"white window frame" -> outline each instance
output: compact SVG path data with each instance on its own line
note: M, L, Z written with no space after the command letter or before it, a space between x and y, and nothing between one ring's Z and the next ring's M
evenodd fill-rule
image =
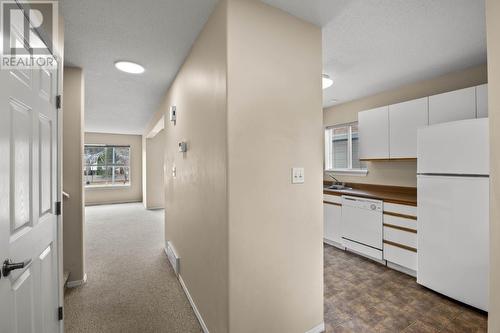
M363 169L353 168L352 157L352 126L358 123L357 122L353 122L349 123L332 126L325 128L325 141L324 170L327 172L331 172L335 174L351 175L366 176L369 170ZM348 139L347 154L347 158L348 168L333 168L334 162L333 145L332 138L334 129L343 128L348 127L347 139Z
M131 145L107 144L95 144L89 143L84 145L84 150L86 146L103 147L114 147L112 148L120 147L129 148L129 162L128 166L129 172L129 178L127 184L123 184L115 183L114 172L112 176L112 183L108 184L84 184L85 189L91 190L94 189L111 189L130 188L131 186L132 180L131 167L132 149ZM84 162L83 164L84 170L88 165ZM118 166L113 164L113 168ZM113 158L114 160L114 155Z

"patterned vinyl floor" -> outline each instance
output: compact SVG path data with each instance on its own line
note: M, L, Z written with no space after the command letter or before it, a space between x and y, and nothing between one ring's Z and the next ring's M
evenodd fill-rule
M325 287L325 316L326 332L385 332L424 333L431 332L466 333L487 332L487 314L478 311L451 300L417 284L415 278L398 272L354 254L342 251L325 244L324 251L325 267L324 271Z

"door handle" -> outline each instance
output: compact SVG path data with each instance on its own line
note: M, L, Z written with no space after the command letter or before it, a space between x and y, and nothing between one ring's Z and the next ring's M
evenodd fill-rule
M23 261L25 262L14 263L9 259L8 259L4 261L2 268L2 275L5 277L9 276L11 271L19 269L22 269L30 265L32 261L31 259L27 260Z

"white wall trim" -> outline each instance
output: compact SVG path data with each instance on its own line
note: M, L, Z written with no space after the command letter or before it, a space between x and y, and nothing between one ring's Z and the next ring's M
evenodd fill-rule
M75 288L84 285L87 281L87 274L84 274L83 280L68 281L66 284L66 287L69 288Z
M204 333L209 333L209 331L198 309L185 284L180 274L177 277L188 300L199 322ZM165 240L166 246L165 244L164 251L165 253L168 257L167 250L168 242L166 241Z
M148 206L144 207L148 210L160 210L164 209L164 207L162 206L160 206L146 207Z
M165 117L166 116L162 116L151 130L146 136L146 139L150 139L155 137L158 133L164 129Z
M417 273L416 271L394 263L387 261L387 267L398 271L411 276L413 277L417 277Z
M331 173L337 175L341 175L360 176L367 176L368 172L368 169L331 169L327 170L324 170L325 173Z
M129 204L127 203L142 203L142 199L138 200L128 200L120 201L102 202L93 202L85 203L85 207L97 206L108 205Z
M326 244L337 248L344 251L346 250L345 246L344 246L341 244L331 240L324 238L323 241Z
M197 318L199 322L204 333L209 333L209 331L202 317L200 312L198 310L195 303L190 294L181 276L179 274L178 278L182 287Z
M325 326L324 322L323 322L311 329L304 333L321 333L325 331Z

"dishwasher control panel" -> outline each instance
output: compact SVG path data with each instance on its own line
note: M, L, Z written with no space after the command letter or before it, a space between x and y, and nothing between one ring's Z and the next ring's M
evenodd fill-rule
M384 211L383 210L383 202L378 200L367 199L358 197L344 196L342 196L342 205L345 205L350 207L368 210L380 212Z

